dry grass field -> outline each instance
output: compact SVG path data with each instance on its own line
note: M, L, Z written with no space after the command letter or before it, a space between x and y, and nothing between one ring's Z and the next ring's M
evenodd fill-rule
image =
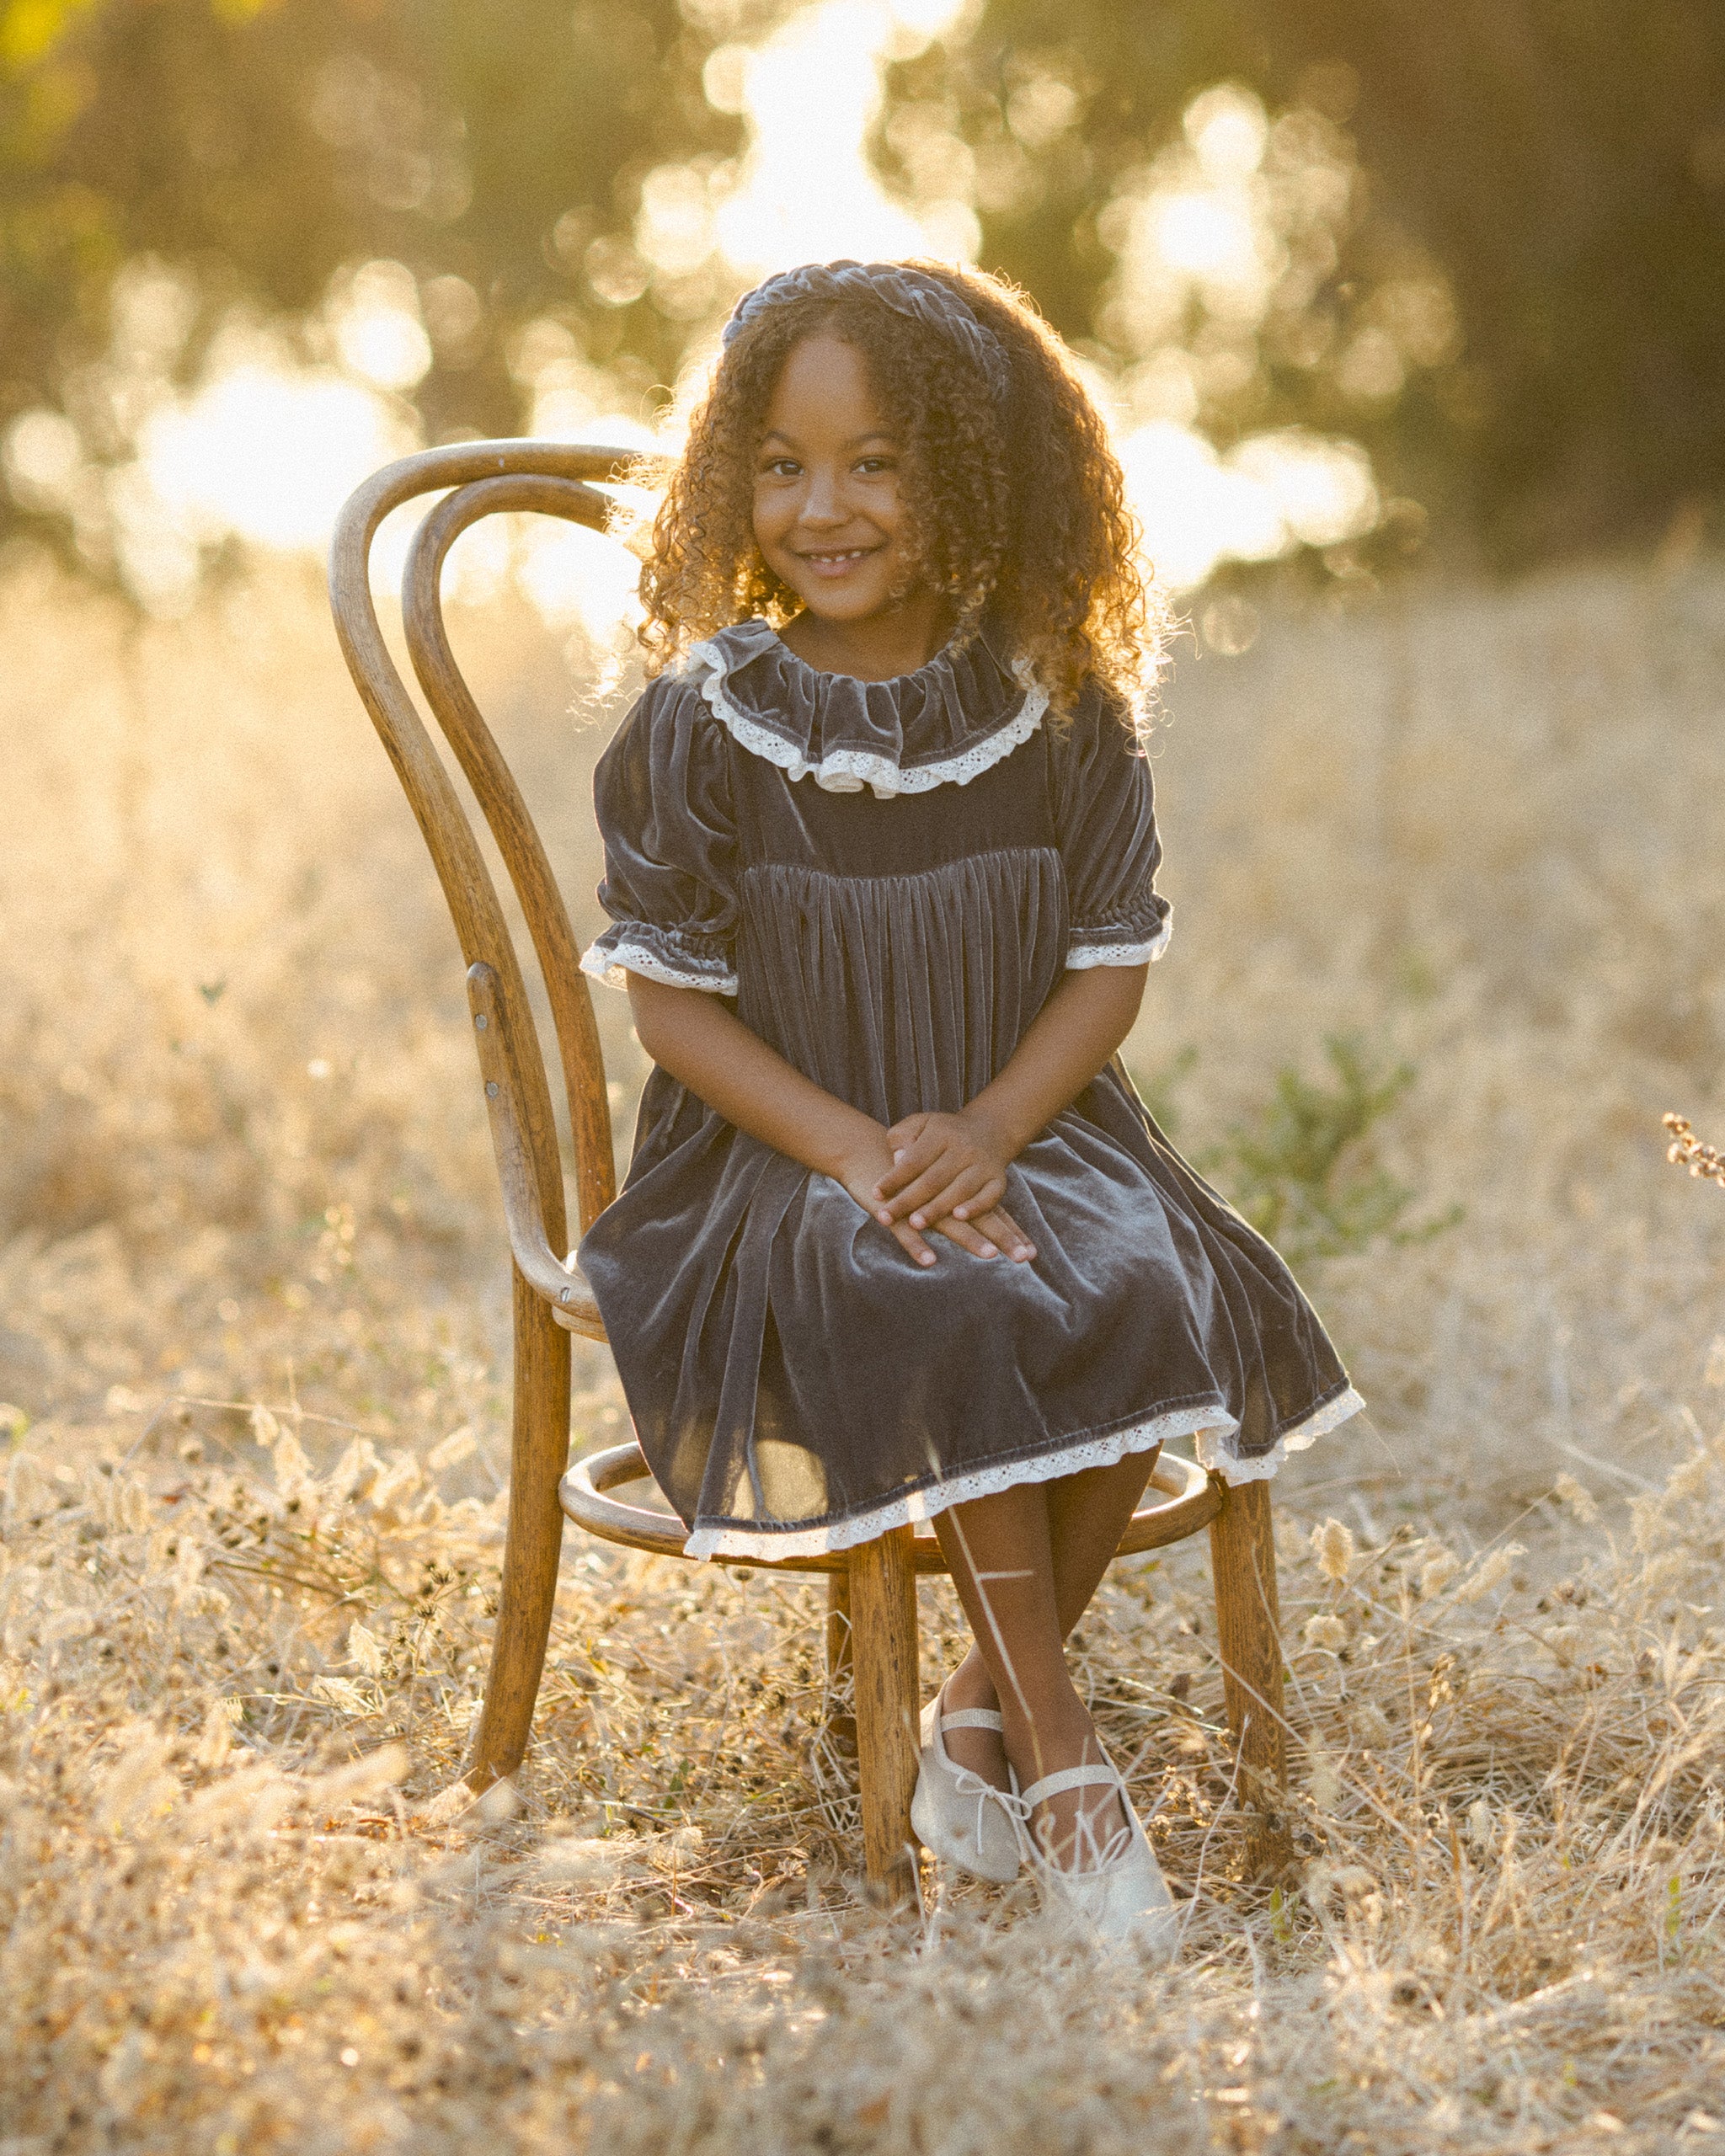
M456 947L415 830L344 677L311 577L235 584L185 623L141 627L28 560L0 579L0 2153L593 2151L988 2156L1725 2149L1725 1202L1663 1162L1662 1110L1725 1133L1725 797L1717 783L1725 571L1598 567L1503 592L1429 589L1337 614L1273 615L1242 657L1182 647L1156 754L1178 931L1130 1054L1197 1153L1260 1120L1279 1068L1320 1073L1324 1036L1348 1031L1418 1075L1377 1129L1377 1155L1443 1233L1315 1262L1308 1277L1373 1412L1296 1462L1279 1487L1302 1886L1266 1901L1239 1882L1202 1546L1118 1566L1076 1649L1190 1920L1177 1970L1101 1965L1010 1898L926 1884L914 1916L868 1907L844 1763L823 1748L816 1591L569 1543L535 1747L519 1785L467 1811L448 1800L483 1678L506 1460L507 1281ZM458 621L457 643L537 806L586 932L596 924L586 777L606 720L575 721L584 671L532 616L505 605ZM604 1356L578 1344L577 1442L615 1431L622 1406ZM622 1118L641 1071L620 998L606 1012ZM923 1588L930 1680L956 1643L952 1601Z

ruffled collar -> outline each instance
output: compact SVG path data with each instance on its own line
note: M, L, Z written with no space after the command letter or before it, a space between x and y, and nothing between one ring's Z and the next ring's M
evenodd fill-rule
M784 769L793 781L811 775L824 791L851 793L868 786L881 800L949 783L965 784L1021 744L1040 724L1049 701L1024 664L1006 663L985 631L961 652L946 647L916 671L876 683L820 671L793 653L766 620L755 618L726 628L691 648L681 670L741 746Z

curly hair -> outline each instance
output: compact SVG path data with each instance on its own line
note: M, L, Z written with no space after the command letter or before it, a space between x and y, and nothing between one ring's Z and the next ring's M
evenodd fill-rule
M1119 697L1130 723L1143 711L1159 659L1158 621L1138 558L1140 533L1103 423L1062 344L1020 291L995 275L924 261L911 266L946 285L1004 348L1011 374L1003 405L975 362L951 337L863 292L788 297L747 323L726 346L662 497L639 586L646 616L638 632L653 674L677 661L693 641L756 614L782 626L801 604L765 565L752 531L753 465L777 379L793 346L817 331L842 338L861 354L884 411L902 442L915 584L945 601L954 645L971 641L986 613L1034 671L1056 715L1069 715L1088 680Z

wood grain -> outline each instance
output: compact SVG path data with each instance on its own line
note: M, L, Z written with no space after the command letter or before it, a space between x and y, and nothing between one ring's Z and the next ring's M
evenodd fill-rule
M854 1753L857 1742L856 1714L835 1703L854 1686L853 1640L849 1570L846 1567L827 1574L827 1614L825 1630L825 1655L828 1689L835 1704L830 1705L827 1724L828 1732L841 1749Z
M1226 1710L1238 1757L1237 1803L1246 1817L1246 1860L1248 1876L1274 1882L1293 1868L1293 1845L1283 1808L1285 1774L1283 1665L1271 1504L1268 1481L1251 1481L1228 1488L1210 1531L1220 1654L1223 1665Z
M542 1677L556 1588L563 1521L556 1489L568 1453L570 1379L568 1337L556 1325L546 1302L515 1272L512 1276L514 1381L510 1499L495 1636L483 1705L465 1780L476 1793L515 1772L524 1757Z
M430 851L468 966L483 961L495 968L511 1008L530 1009L520 963L488 869L457 792L385 643L371 593L369 554L375 531L389 512L420 494L526 473L572 483L614 478L631 459L621 450L529 440L454 445L426 451L386 467L357 489L341 512L332 545L329 576L332 609L339 641L360 697L397 771ZM550 1097L541 1058L524 1059L525 1093L518 1105L526 1144L540 1173L544 1225L554 1245L565 1235L564 1206ZM596 1195L602 1177L610 1173L608 1152L590 1145L584 1184ZM591 520L602 515L602 498L592 495Z
M851 1551L849 1570L859 1766L867 1876L872 1887L896 1900L912 1892L916 1857L909 1814L920 1760L917 1727L919 1701L917 1618L910 1528L900 1528Z
M521 1130L515 1107L522 1088L521 1030L508 1010L499 975L489 965L478 963L467 970L468 995L508 1231L516 1270L548 1304L559 1326L603 1342L606 1335L591 1289L573 1257L565 1263L551 1246L544 1227L538 1178Z
M461 533L487 514L538 512L602 530L609 509L607 499L590 486L542 472L487 478L458 488L429 511L411 546L403 579L403 631L417 677L486 818L521 905L549 1001L569 1113L580 1224L584 1230L615 1196L614 1150L602 1054L587 978L579 971L579 951L558 886L523 797L456 663L441 611L441 577L448 551Z

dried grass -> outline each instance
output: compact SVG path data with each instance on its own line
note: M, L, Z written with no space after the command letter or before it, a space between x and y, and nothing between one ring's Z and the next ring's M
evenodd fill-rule
M1725 1155L1696 1135L1686 1118L1669 1111L1662 1119L1673 1140L1667 1149L1667 1160L1673 1165L1685 1166L1692 1177L1710 1181L1725 1188Z
M1162 771L1182 933L1136 1049L1146 1069L1200 1050L1178 1097L1194 1144L1262 1100L1275 1067L1357 1024L1422 1072L1391 1132L1397 1175L1468 1216L1435 1242L1329 1263L1317 1282L1375 1422L1296 1463L1279 1494L1303 1886L1267 1905L1239 1882L1202 1552L1117 1566L1077 1645L1084 1675L1192 1920L1172 1973L1103 1969L1007 1896L938 1887L910 1919L867 1905L845 1760L825 1738L817 1591L569 1545L535 1750L515 1793L451 1798L483 1677L500 1541L507 1340L489 1168L446 931L411 825L333 660L313 590L242 590L187 627L138 632L27 565L0 592L14 728L0 899L10 955L0 1065L0 1396L13 1404L0 1481L0 2149L36 2152L593 2147L610 2150L1443 2152L1725 2148L1721 1567L1725 1545L1721 1243L1712 1207L1661 1166L1658 1109L1673 1096L1718 1108L1722 846L1683 775L1725 659L1725 579L1591 573L1506 596L1442 595L1347 621L1279 622L1246 659L1187 666ZM568 677L545 640L516 621L467 629L477 676L567 862L587 863ZM604 1436L621 1413L604 1358L580 1353L578 1436ZM956 1652L958 1615L946 1590L923 1592L928 1674ZM612 1007L613 1069L628 1088L640 1063Z

